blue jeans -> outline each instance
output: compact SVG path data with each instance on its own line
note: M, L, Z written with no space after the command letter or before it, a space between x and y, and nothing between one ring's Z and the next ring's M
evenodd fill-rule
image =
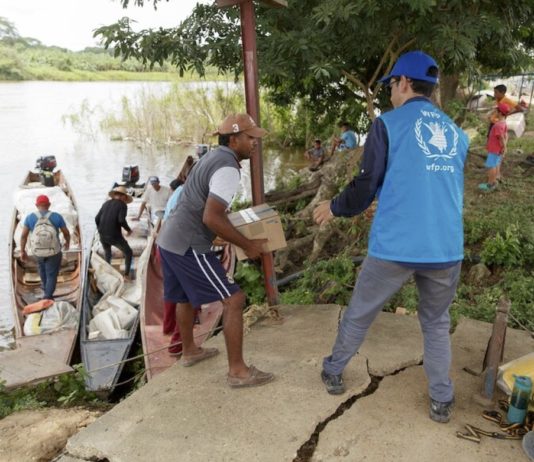
M42 290L44 291L43 299L54 299L53 295L56 287L57 279L61 264L62 254L60 251L58 254L48 257L37 257Z
M423 365L429 384L429 394L435 400L442 402L450 402L454 393L452 382L449 377L451 359L449 307L455 296L461 268L461 261L451 268L436 270L414 270L390 261L367 257L364 262L356 283L352 297L341 321L332 354L324 359L323 368L326 373L337 375L341 374L350 360L357 352L363 342L368 329L385 304L413 274L419 294L418 315L424 338L424 356Z

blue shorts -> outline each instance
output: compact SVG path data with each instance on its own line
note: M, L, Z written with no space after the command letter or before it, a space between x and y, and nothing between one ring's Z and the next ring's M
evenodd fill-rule
M212 302L224 300L240 290L237 284L229 282L222 264L212 251L204 254L200 254L190 249L182 256L166 250L160 247L161 263L163 272L164 294L164 300L179 303L190 303L195 307Z
M495 168L500 165L502 159L501 155L493 153L488 153L487 158L485 163L485 167L490 168Z

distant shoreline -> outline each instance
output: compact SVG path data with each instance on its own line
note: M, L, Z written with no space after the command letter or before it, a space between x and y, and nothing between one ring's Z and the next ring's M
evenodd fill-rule
M27 74L24 78L0 78L0 83L7 83L33 81L83 82L84 81L94 82L115 81L150 81L173 82L215 81L226 81L229 77L210 73L202 77L196 75L185 75L181 78L178 72L168 72L150 71L144 72L115 70L105 71L85 71L81 70L67 71L63 71L53 68L46 69L40 68L34 72L31 68L26 70Z

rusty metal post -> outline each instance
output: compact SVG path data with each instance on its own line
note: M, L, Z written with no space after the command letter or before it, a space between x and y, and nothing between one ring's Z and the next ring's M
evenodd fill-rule
M260 125L260 113L257 58L256 45L256 27L254 5L252 0L248 0L240 4L241 25L243 53L246 105L247 113ZM250 164L252 187L252 197L254 206L265 202L264 189L262 143L260 138L256 151L250 160ZM275 305L279 303L279 297L276 282L273 253L262 254L262 265L266 292L269 305Z
M492 400L494 396L498 372L498 368L503 359L504 350L508 317L511 304L510 300L503 297L499 301L496 312L496 315L491 336L488 345L483 363L484 378L482 386L482 397L488 400Z

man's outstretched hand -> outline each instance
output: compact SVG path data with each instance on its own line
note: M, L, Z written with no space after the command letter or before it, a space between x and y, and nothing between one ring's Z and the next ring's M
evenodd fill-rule
M332 220L334 216L331 211L330 204L331 206L331 201L329 200L320 202L313 212L313 218L316 223L320 225L327 223Z

